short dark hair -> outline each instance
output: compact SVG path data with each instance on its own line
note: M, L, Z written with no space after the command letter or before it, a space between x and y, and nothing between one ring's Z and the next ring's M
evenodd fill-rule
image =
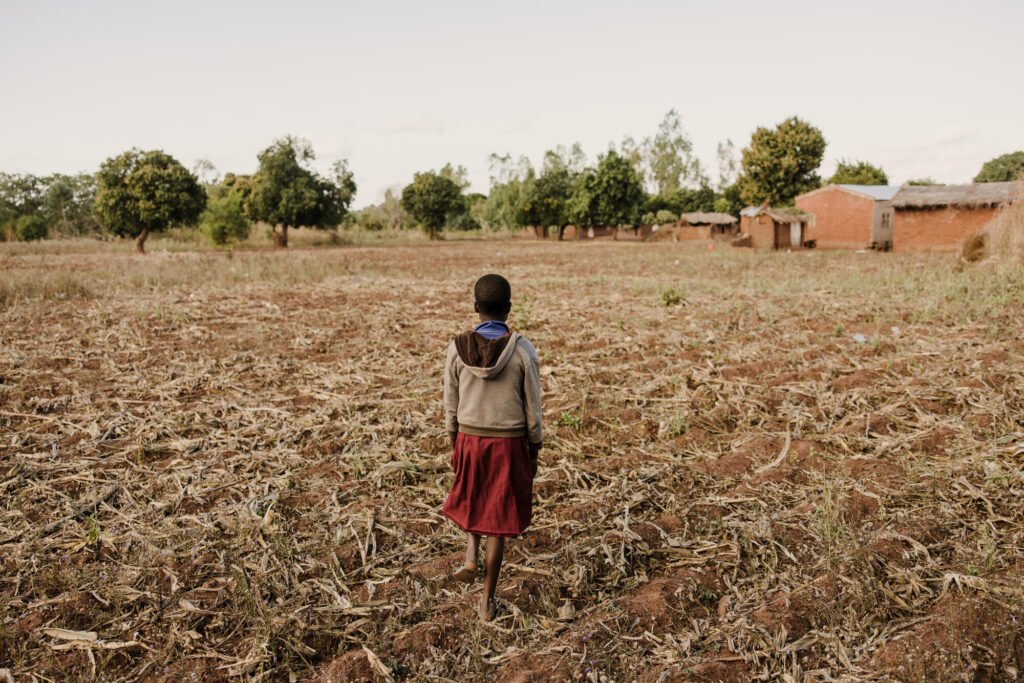
M480 313L490 316L497 316L507 313L510 305L511 297L511 288L509 282L499 274L487 274L478 279L474 287L475 302Z

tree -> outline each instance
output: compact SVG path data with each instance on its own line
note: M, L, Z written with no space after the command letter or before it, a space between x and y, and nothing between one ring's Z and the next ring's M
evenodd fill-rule
M469 188L470 184L467 170L463 165L454 166L450 163L447 163L440 169L439 174L450 179L457 184L461 192Z
M681 118L675 109L671 109L664 117L655 136L644 140L642 151L644 170L650 189L656 194L665 194L686 187L699 186L707 182L699 161L693 154L693 143L683 130Z
M544 173L557 168L565 169L572 176L578 175L588 166L588 160L579 142L575 142L570 146L559 145L553 150L549 150L545 152L542 169Z
M531 214L530 199L536 177L535 172L528 158L522 156L517 159L508 154L504 155L491 154L489 158L491 188L483 208L483 217L488 227L495 228L513 229L530 225L535 217Z
M882 168L863 161L840 160L837 165L836 171L827 183L832 184L875 185L888 185L888 177Z
M643 224L651 225L655 224L662 225L674 223L679 220L679 215L671 210L663 209L654 212L650 212L645 213L641 220Z
M667 194L650 196L647 201L646 210L655 213L661 210L667 210L677 214L699 211L713 211L716 195L710 186L705 184L697 188L681 188Z
M406 227L406 213L401 204L400 198L393 188L388 188L385 192L383 201L378 204L368 206L354 214L355 223L369 230L398 230Z
M742 151L742 162L741 195L744 201L752 205L767 202L772 205L789 205L797 195L820 187L820 179L817 172L822 160L827 143L820 130L796 117L792 117L777 125L774 129L758 127L752 136L750 146Z
M308 167L316 158L309 140L288 135L276 140L258 155L259 167L252 179L252 187L247 209L251 218L271 224L275 247L284 248L288 246L287 230L291 227L335 228L344 218L356 191L356 183L344 159L333 164L331 177L323 177Z
M200 219L200 229L214 244L221 245L244 240L248 237L251 223L244 209L244 193L239 189L221 184L210 188L207 206Z
M717 189L720 193L736 182L739 173L740 163L737 158L734 143L728 138L724 143L719 143L717 147L717 163L719 176Z
M1015 181L1024 176L1024 151L1018 151L1005 154L990 160L984 164L974 179L975 183Z
M204 187L210 187L218 184L221 180L220 173L209 159L199 159L193 164L192 171L196 176Z
M28 174L14 174L0 173L0 229L9 226L13 229L13 222L19 217L37 213L43 204L45 184L42 178Z
M905 185L914 186L933 186L941 184L930 177L924 177L926 178L912 179L907 181Z
M741 188L739 182L734 183L722 189L716 196L712 207L714 211L729 214L735 217L738 216L744 205L741 195Z
M436 239L438 231L442 229L451 213L464 206L461 191L457 183L450 178L432 171L415 174L413 181L402 190L401 203L406 212L428 232L431 240Z
M607 154L601 157L596 169L587 169L577 177L568 204L569 218L579 226L615 226L636 223L646 198L637 172L629 160L611 149Z
M558 227L558 236L559 240L563 239L565 229L569 222L568 213L568 208L573 188L574 177L567 166L560 164L558 165L546 165L545 170L533 185L530 200L536 224L542 227L547 235L546 229L552 226Z
M45 189L40 210L51 232L65 235L80 236L98 233L102 228L94 211L96 188L96 179L94 175L84 173L75 175L54 174L45 179Z
M97 189L95 199L95 210L107 229L119 237L134 237L138 253L144 253L144 244L149 234L176 226L191 224L197 220L205 205L206 195L197 178L174 158L159 150L145 151L133 149L103 162L97 176Z

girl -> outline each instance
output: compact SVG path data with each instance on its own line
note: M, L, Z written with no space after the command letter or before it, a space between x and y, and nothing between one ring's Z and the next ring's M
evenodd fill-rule
M480 278L474 286L475 308L481 322L473 330L459 334L447 348L444 377L444 402L446 426L452 440L454 481L443 508L445 515L468 534L465 564L452 577L458 581L473 582L479 574L477 560L481 535L487 537L483 594L479 609L480 618L489 622L497 616L497 604L494 597L504 551L505 538L519 536L530 525L532 510L532 489L542 437L539 365L535 349L524 336L511 332L506 323L511 307L511 287L505 278L491 273Z

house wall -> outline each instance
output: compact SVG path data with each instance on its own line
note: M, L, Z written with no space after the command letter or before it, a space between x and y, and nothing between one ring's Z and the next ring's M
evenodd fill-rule
M775 249L775 222L768 216L763 214L752 218L750 217L742 217L746 222L746 226L742 231L750 235L751 239L751 247L758 249Z
M871 198L859 195L835 187L821 189L809 196L798 197L795 203L798 208L814 216L813 223L805 231L805 240L816 240L817 248L834 249L858 249L866 247L872 242L872 230L874 218L875 201Z
M958 251L965 240L978 233L997 213L998 207L963 208L955 207L944 207L933 209L895 209L893 221L893 249L897 251Z
M691 226L683 223L683 225L677 225L672 228L674 231L674 241L705 240L710 239L711 235L710 226L706 225Z

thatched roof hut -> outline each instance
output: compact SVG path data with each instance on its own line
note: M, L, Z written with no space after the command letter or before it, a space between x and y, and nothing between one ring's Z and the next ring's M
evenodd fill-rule
M997 207L1011 202L1021 196L1024 182L1006 182L980 183L961 185L902 186L892 199L892 206L897 209L927 209L952 206L963 208Z
M728 214L712 212L691 212L680 215L680 224L693 226L700 225L731 225L737 223L738 219Z

